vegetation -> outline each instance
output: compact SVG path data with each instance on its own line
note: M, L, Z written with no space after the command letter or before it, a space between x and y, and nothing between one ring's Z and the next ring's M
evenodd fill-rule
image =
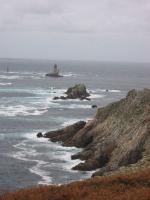
M109 176L103 177L97 177L85 181L75 182L67 185L57 186L41 186L34 188L28 189L24 189L16 192L4 194L0 196L0 200L150 200L150 168L142 171L126 174Z

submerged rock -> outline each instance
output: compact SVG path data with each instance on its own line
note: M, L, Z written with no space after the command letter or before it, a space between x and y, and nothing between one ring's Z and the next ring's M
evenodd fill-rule
M78 123L57 131L47 133L45 136L51 138L52 141L61 141L63 145L70 146L74 146L79 147L84 149L78 154L72 156L72 159L80 159L86 161L77 165L72 169L79 170L91 170L100 169L93 176L101 175L110 171L117 170L123 166L127 167L134 166L140 166L150 165L150 90L148 89L141 90L143 91L132 90L127 94L126 98L125 98L101 108L98 108L94 119L85 124L85 122ZM70 94L71 90L68 91Z

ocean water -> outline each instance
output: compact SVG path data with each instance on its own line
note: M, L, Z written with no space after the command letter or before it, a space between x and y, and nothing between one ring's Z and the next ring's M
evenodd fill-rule
M44 132L57 129L73 123L80 120L89 120L95 115L96 110L91 108L92 103L100 106L104 106L111 102L115 101L124 97L129 90L134 88L139 89L150 87L150 64L146 63L122 63L87 61L89 62L77 61L60 61L38 60L6 59L0 59L0 191L7 191L34 186L40 184L57 184L68 183L72 181L89 178L92 172L73 171L71 168L80 162L80 160L71 160L70 156L82 150L72 147L63 147L58 143L53 143L44 138L38 139L36 136L37 132ZM60 100L54 102L53 97L63 95L66 89L78 83L84 83L87 87L91 95L91 101L70 100L66 101ZM45 74L50 71L50 67L56 62L60 67L60 71L65 76L61 78L55 78L45 77ZM7 66L11 72L6 72Z

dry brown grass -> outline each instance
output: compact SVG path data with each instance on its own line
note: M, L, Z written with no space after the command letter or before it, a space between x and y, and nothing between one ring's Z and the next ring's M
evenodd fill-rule
M150 169L124 175L111 176L109 177L95 178L88 180L79 182L75 182L67 185L57 186L42 186L34 188L24 190L20 190L16 192L4 194L0 196L0 200L150 200Z

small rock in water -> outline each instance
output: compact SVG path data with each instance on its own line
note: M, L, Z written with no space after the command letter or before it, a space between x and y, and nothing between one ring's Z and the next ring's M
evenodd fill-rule
M91 99L86 97L85 99L89 101L91 101Z
M38 139L39 138L43 137L43 135L40 131L37 135Z
M53 100L58 100L60 98L58 97L54 97Z
M95 105L90 106L93 108L97 108L97 105L93 104Z
M61 96L60 99L64 100L68 99L64 96Z

